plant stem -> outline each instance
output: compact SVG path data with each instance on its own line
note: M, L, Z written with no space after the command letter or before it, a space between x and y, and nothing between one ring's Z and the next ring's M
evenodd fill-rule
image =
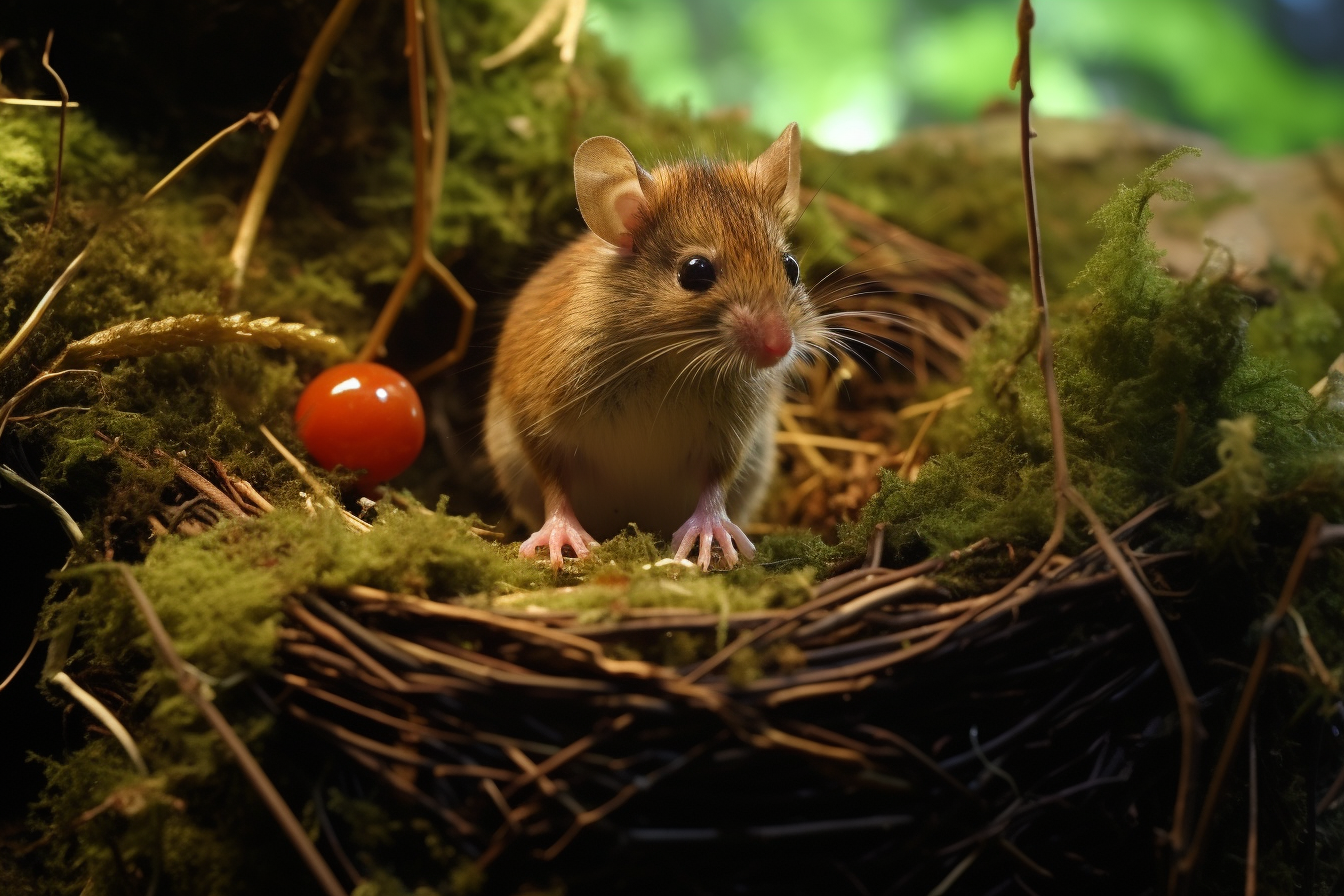
M347 27L360 0L338 0L309 49L302 64L291 96L267 149L241 217L237 234L229 256L234 268L230 289L224 303L226 308L236 304L242 289L246 270L267 206L285 159L291 147L315 89L333 49Z

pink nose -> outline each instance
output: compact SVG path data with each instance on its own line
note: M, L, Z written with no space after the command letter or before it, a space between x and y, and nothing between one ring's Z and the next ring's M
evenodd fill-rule
M793 344L792 334L785 322L778 316L772 315L756 322L751 328L750 341L756 364L761 367L770 367L777 363L789 353Z

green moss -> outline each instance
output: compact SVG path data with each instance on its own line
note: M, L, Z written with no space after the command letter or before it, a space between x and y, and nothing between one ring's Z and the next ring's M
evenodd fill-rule
M1256 353L1268 359L1278 360L1288 366L1292 380L1299 386L1310 387L1322 377L1326 368L1344 351L1344 264L1331 268L1320 283L1310 286L1295 282L1287 272L1280 270L1271 272L1271 281L1277 288L1278 295L1274 303L1259 310L1251 322L1248 338ZM1344 245L1336 240L1338 253L1344 259Z
M1219 463L1244 472L1251 459L1263 453L1269 486L1253 495L1238 484L1238 499L1224 493L1221 504L1208 492L1200 509L1183 523L1188 536L1200 531L1203 545L1215 551L1250 542L1260 504L1286 501L1297 513L1309 506L1325 510L1335 507L1339 449L1344 448L1340 415L1313 401L1281 366L1252 355L1246 336L1252 304L1226 281L1202 279L1177 283L1159 267L1160 254L1147 235L1151 197L1184 198L1189 188L1160 176L1187 148L1159 158L1132 186L1124 186L1092 219L1104 232L1099 248L1074 282L1074 291L1052 306L1057 375L1071 478L1109 524L1118 523L1152 501L1213 474ZM1054 506L1048 413L1041 376L1034 359L1035 319L1028 298L1016 292L1009 307L977 335L968 374L978 399L950 415L941 426L941 438L957 450L931 459L915 483L905 483L889 472L859 523L843 530L842 549L856 556L876 522L887 522L887 548L902 560L954 549L986 536L1026 547L1040 544L1050 528ZM1256 450L1245 437L1247 424L1226 424L1247 414L1255 417ZM1247 481L1229 471L1214 481L1227 487ZM1087 539L1083 531L1069 530L1074 548Z
M823 570L836 560L838 555L834 546L826 543L818 533L800 530L768 534L757 543L756 563L766 569L778 572L801 569Z

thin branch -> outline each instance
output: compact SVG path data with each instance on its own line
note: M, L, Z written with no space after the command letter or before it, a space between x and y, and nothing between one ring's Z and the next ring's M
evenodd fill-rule
M39 629L35 628L33 636L27 649L18 663L8 676L0 683L0 691L2 691L16 678L30 657L36 646L39 640Z
M237 519L247 519L247 515L237 503L202 475L162 449L155 448L154 454L169 461L176 475L212 504L230 517Z
M360 0L338 0L309 49L302 64L292 93L269 144L241 216L237 233L229 257L234 267L227 307L235 304L241 292L249 260L271 195L286 157L292 145L316 86L322 75L332 51L347 27Z
M1245 873L1245 896L1256 896L1257 886L1258 844L1258 770L1256 736L1256 717L1253 709L1250 715L1247 738L1248 744L1249 784L1247 851Z
M121 208L101 223L81 252L72 260L38 303L20 328L0 352L0 367L8 362L33 333L58 295L73 278L85 262L94 243L110 223L126 212L129 208ZM224 139L249 124L269 124L275 117L268 109L263 111L250 113L214 135L174 168L131 207L148 202Z
M311 840L302 826L244 743L215 705L202 695L199 680L189 672L152 604L129 568L119 564L124 581L144 619L163 660L175 674L180 689L195 705L234 756L244 774L262 799L327 896L347 896L346 892Z
M1103 551L1138 606L1154 640L1176 696L1182 734L1181 764L1170 839L1176 856L1182 856L1186 843L1187 813L1199 743L1204 738L1196 700L1174 644L1156 605L1092 507L1070 484L1061 407L1054 369L1054 359L1040 249L1040 229L1035 186L1030 107L1032 99L1030 37L1035 18L1030 0L1021 0L1017 21L1019 50L1010 75L1010 87L1020 84L1019 133L1034 304L1039 330L1038 362L1043 376L1049 411L1053 455L1055 463L1056 525L1072 502L1088 520Z
M148 202L191 167L223 140L250 124L255 124L262 127L276 128L278 121L273 112L269 108L249 113L218 132L189 155L166 175L145 194L140 202Z
M64 376L82 374L98 376L98 371L86 369L72 369L63 371L43 373L19 389L10 399L0 406L0 434L4 434L4 429L14 410L31 394L40 386L47 382Z
M567 4L571 5L575 0L545 0L536 13L519 34L505 48L480 60L480 67L485 70L497 68L518 57L538 41L547 30L554 25Z
M1262 625L1259 644L1239 702L1214 769L1189 848L1173 868L1171 874L1172 888L1192 873L1200 857L1200 849L1212 820L1221 791L1248 719L1272 650L1274 632L1285 617L1298 588L1307 563L1318 543L1318 539L1324 520L1319 513L1311 517L1274 609Z
M1190 684L1174 642L1155 603L1093 508L1071 485L1066 493L1071 502L1083 513L1104 553L1137 605L1148 627L1176 697L1179 722L1182 734L1182 748L1171 834L1172 849L1177 856L1182 856L1186 846L1188 815L1199 749L1206 735L1200 720L1198 700Z
M49 30L42 58L42 65L55 80L61 97L61 109L55 177L53 205L45 230L48 234L54 226L59 207L62 179L65 136L69 104L69 93L62 79L50 63L50 53L55 30Z
M448 103L452 85L436 11L430 12L417 0L405 0L414 170L413 193L412 254L357 356L356 361L371 361L381 351L413 287L426 272L449 292L462 312L454 345L441 357L411 374L410 382L418 383L458 362L465 356L477 308L475 300L433 252L430 243L430 228L436 215L441 194L449 132ZM427 126L426 44L434 74L436 102L432 131Z

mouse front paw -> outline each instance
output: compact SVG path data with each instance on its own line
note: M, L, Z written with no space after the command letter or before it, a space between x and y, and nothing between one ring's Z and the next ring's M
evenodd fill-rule
M540 529L523 542L519 551L520 557L533 559L539 546L547 549L551 567L557 571L563 566L563 549L567 546L571 548L578 559L585 559L591 555L591 548L597 546L598 542L583 528L571 512L552 514Z
M739 527L728 518L724 509L720 488L706 489L695 511L685 524L674 533L672 543L678 545L674 559L686 559L698 540L699 546L698 562L701 568L708 571L713 559L712 548L716 540L721 548L725 564L729 568L735 566L739 561L738 550L749 560L755 555L754 546Z

